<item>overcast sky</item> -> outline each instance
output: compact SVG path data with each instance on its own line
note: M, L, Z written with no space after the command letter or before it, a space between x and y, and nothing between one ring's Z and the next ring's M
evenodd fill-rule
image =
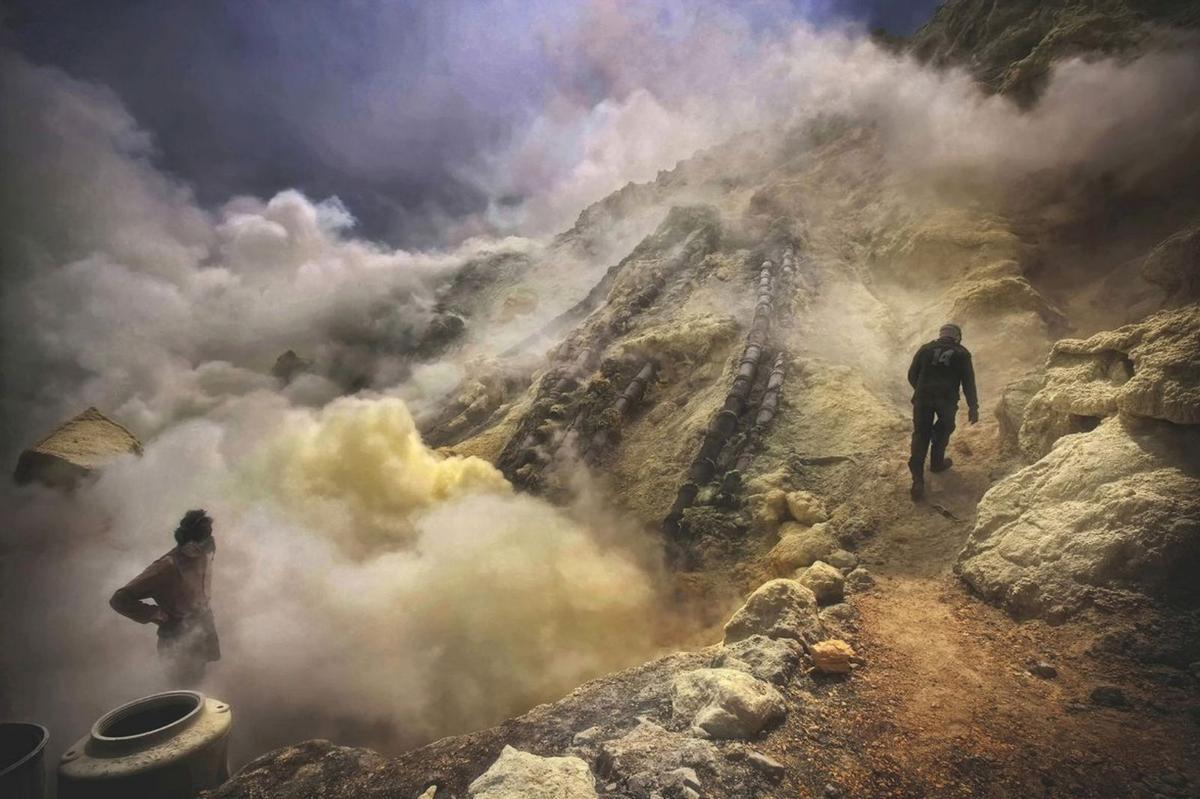
M236 194L266 195L294 186L317 198L338 195L360 222L361 232L397 245L433 246L455 220L477 217L488 202L488 190L475 179L482 159L502 148L517 128L544 111L550 99L565 94L593 104L632 90L611 69L575 52L597 4L622 12L623 0L456 0L377 2L362 0L121 0L5 0L3 44L38 64L58 66L75 77L107 85L155 138L161 166L192 185L203 204L217 204ZM659 35L687 36L698 7L722 5L751 29L780 28L801 17L821 25L852 23L908 34L931 14L937 0L811 0L735 0L692 4L679 0L632 0L629 5L652 6Z

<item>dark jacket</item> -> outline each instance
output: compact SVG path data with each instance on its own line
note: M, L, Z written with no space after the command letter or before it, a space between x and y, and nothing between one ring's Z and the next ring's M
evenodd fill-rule
M940 338L923 345L915 354L908 372L908 381L914 389L913 402L958 402L960 385L969 408L978 409L978 401L971 355L965 347L949 338Z

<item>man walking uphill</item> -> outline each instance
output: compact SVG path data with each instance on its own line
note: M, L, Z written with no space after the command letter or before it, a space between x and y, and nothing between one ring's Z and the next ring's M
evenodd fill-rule
M913 388L913 431L909 467L912 474L911 496L916 501L924 495L924 464L928 450L931 471L940 472L950 468L953 462L944 455L955 425L960 386L966 398L970 424L978 422L978 401L971 355L961 344L962 332L957 325L947 324L940 327L939 338L924 345L915 354L908 372L908 380Z

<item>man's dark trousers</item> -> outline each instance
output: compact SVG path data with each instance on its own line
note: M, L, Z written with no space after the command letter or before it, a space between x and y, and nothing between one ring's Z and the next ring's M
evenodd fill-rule
M955 428L955 417L957 409L957 399L917 398L913 404L913 431L909 467L913 475L918 477L923 475L927 450L930 456L931 469L940 470L945 460L945 452L951 435Z

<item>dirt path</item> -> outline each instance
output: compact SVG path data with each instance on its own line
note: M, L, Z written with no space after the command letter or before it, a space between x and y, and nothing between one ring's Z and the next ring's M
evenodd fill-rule
M951 448L956 465L952 473L930 477L928 501L914 506L904 494L905 473L898 469L894 519L859 554L878 579L877 589L859 598L859 645L868 663L854 678L853 699L841 720L857 728L842 731L858 738L865 761L845 796L1014 797L1200 797L1200 751L1195 687L1182 672L1171 675L1088 653L1106 624L1091 619L1052 628L1039 622L1018 623L970 595L952 573L954 560L970 530L976 504L992 480L982 464L995 463L995 430L982 425L959 432ZM1101 684L1118 685L1130 701L1126 709L1102 707L1089 700L1092 689ZM1027 668L1036 662L1050 663L1058 673L1052 677L1035 677Z

